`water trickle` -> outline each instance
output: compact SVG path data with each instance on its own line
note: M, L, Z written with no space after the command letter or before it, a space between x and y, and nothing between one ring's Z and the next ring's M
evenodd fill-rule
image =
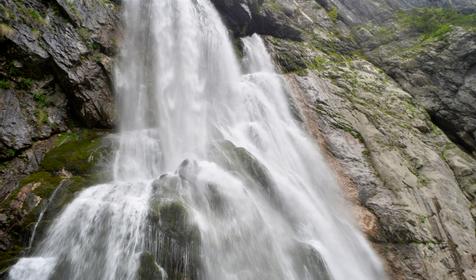
M10 279L172 279L249 280L284 279L361 280L384 279L381 265L365 240L348 217L336 182L318 149L292 117L284 88L284 82L276 72L262 40L256 35L243 39L244 55L240 65L218 14L209 0L123 0L126 29L115 78L120 116L120 143L112 168L114 181L91 187L82 192L57 218L31 257L21 259L10 271Z

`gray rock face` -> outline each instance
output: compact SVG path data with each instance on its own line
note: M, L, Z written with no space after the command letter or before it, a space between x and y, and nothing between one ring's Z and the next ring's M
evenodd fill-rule
M363 230L367 233L375 248L388 262L388 270L393 279L469 279L476 276L473 261L476 239L474 235L475 224L471 211L470 193L475 183L468 184L457 179L463 170L474 176L475 160L463 153L433 126L424 111L411 103L410 95L399 89L395 83L380 81L378 70L366 62L354 62L360 84L354 94L345 91L345 80L338 85L325 76L310 73L304 77L291 75L289 79L296 99L301 100L300 106L305 126L317 130L331 156L343 169L339 175L348 179L357 193L357 203L369 210L373 215L357 213ZM369 90L373 82L384 85L383 90L376 92ZM308 107L316 107L320 114L309 112ZM429 126L427 132L421 132L419 126ZM465 160L459 160L457 155L464 155ZM452 161L461 163L458 168ZM401 122L409 125L400 126ZM375 215L376 221L371 218Z
M114 51L114 30L117 20L117 7L110 1L54 1L46 3L37 0L19 1L2 0L0 3L2 7L0 15L3 31L1 42L2 48L9 48L13 52L4 54L6 62L14 56L24 65L18 72L20 77L34 80L40 78L46 74L52 75L56 84L67 93L67 97L71 114L77 116L78 120L88 127L111 127L114 119L111 83L110 74L104 62L108 60L106 55L112 55ZM11 78L10 73L5 73L4 77ZM28 73L30 68L34 69L34 73Z
M406 90L414 96L417 103L422 104L430 114L434 122L447 133L451 139L469 151L476 152L476 140L475 136L476 126L476 67L476 33L467 31L461 28L456 28L445 40L429 43L425 46L420 48L412 47L418 39L410 38L380 46L368 52L371 59L393 78Z
M279 6L273 2L261 0L240 0L236 1L228 0L211 0L223 16L226 23L236 36L243 36L250 35L254 33L270 35L280 38L288 38L294 40L302 40L302 35L300 31L290 19L292 15L293 11L286 8L286 6Z
M317 0L317 2L327 9L331 9L332 7L336 7L340 16L345 22L353 24L364 23L370 20L373 20L379 22L385 21L397 11L425 7L437 7L450 8L466 12L472 12L476 11L476 0L458 0L454 1L450 0Z
M36 93L36 95L22 91L4 90L0 90L0 158L11 158L16 155L18 150L22 150L31 146L34 141L46 138L55 133L66 130L67 115L66 110L66 101L64 95L55 91ZM38 98L45 98L40 102Z

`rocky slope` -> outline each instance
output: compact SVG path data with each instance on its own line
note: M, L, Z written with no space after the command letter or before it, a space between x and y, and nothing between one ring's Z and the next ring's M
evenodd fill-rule
M442 30L414 30L411 11L418 7L450 7L469 13L476 9L475 0L438 1L416 0L401 1L387 0L213 0L234 38L256 33L262 34L287 84L293 111L304 127L309 130L328 157L354 207L359 224L383 259L391 279L476 279L475 199L476 195L476 113L475 28L472 20L440 22ZM48 208L38 232L76 192L89 183L105 177L96 166L105 160L114 142L105 132L85 128L110 128L114 121L111 64L117 38L119 4L109 0L93 1L0 0L0 48L0 153L1 167L0 210L0 267L6 269L28 245L39 212Z

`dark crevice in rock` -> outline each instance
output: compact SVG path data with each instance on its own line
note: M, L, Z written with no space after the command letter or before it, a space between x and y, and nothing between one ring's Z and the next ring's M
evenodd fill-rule
M458 136L454 126L452 123L445 119L441 117L436 113L434 112L428 111L429 114L431 118L431 121L445 133L449 139L469 155L474 155L472 156L476 155L473 153L474 149L473 147L469 145Z

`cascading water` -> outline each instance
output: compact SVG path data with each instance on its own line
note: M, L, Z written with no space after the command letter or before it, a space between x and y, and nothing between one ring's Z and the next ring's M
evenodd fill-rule
M208 279L212 280L245 279L311 279L360 280L385 279L380 264L361 235L347 216L335 179L314 144L293 119L280 76L275 73L271 60L261 39L256 35L243 39L244 57L240 66L219 16L209 0L128 0L123 2L126 27L123 46L116 72L116 85L120 115L120 142L113 166L114 179L111 183L94 186L85 190L60 214L30 257L22 258L9 272L10 279Z

